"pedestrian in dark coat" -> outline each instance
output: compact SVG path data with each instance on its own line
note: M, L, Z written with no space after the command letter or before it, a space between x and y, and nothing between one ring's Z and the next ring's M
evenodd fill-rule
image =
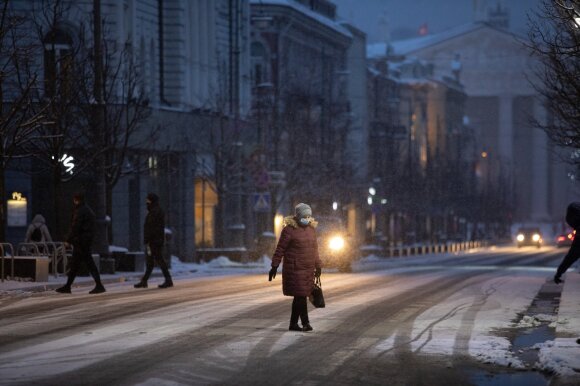
M559 266L554 277L554 282L558 284L562 283L561 277L571 265L575 263L580 257L580 237L576 229L580 227L580 202L573 202L567 207L566 221L571 227L575 229L575 235L571 246L568 252Z
M284 296L294 296L290 321L289 331L312 331L308 315L306 298L311 294L315 276L320 276L322 267L319 255L315 228L318 224L312 217L312 210L307 204L301 203L295 207L295 215L284 218L284 226L272 260L272 267L269 273L269 281L275 278L278 267L283 260L283 270L282 275ZM298 324L299 317L302 323L302 328Z
M162 253L165 240L165 215L159 204L159 197L153 193L149 193L146 200L148 212L145 220L144 229L144 242L146 246L147 254L147 264L146 271L140 282L134 285L135 288L148 288L148 280L156 263L161 269L165 279L164 283L160 284L158 288L167 288L173 286L172 279Z
M563 282L561 276L566 272L569 267L577 261L580 257L580 237L576 231L574 239L570 248L568 252L559 266L556 273L554 277L554 283L559 284Z
M91 248L95 233L96 225L96 221L95 214L85 202L84 194L78 193L73 196L74 209L72 219L71 230L67 239L67 243L73 246L73 254L69 266L68 279L66 285L55 290L60 293L71 293L71 287L75 279L81 264L86 264L90 273L96 284L94 289L89 292L91 294L105 293L105 289L101 281L98 269L92 257Z

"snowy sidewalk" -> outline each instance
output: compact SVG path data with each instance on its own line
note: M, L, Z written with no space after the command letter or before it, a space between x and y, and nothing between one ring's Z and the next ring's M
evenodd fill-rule
M227 275L247 273L258 274L262 273L266 275L270 268L271 262L270 258L264 257L256 262L242 263L234 262L223 256L212 260L207 263L183 263L177 257L173 256L170 271L174 280L196 277ZM47 282L5 280L4 282L0 282L0 297L3 293L10 292L40 292L53 290L63 285L66 281L66 276L61 274L58 278L50 275ZM118 272L114 274L101 274L102 281L104 285L134 281L138 281L142 276L144 272ZM94 286L94 282L91 276L78 276L73 284L73 288ZM153 272L152 279L162 277L157 267Z
M565 281L560 301L560 305L557 318L555 322L556 334L555 340L536 345L539 350L539 361L541 368L558 374L561 376L577 376L580 371L580 345L576 341L580 336L580 275L578 272L570 271L565 275Z

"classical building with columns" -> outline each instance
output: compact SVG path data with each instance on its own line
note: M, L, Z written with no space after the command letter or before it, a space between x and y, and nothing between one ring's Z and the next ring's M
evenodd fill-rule
M476 131L480 157L474 166L479 179L480 189L490 189L498 199L503 200L507 209L506 221L517 223L524 222L549 222L554 223L562 221L566 206L573 198L573 186L567 175L566 167L556 155L544 132L535 127L533 121L547 119L542 101L530 82L529 78L535 64L521 39L507 30L506 14L497 11L488 13L489 17L436 34L396 42L375 44L368 47L368 55L372 58L392 56L413 57L426 60L433 64L435 74L444 74L454 71L464 86L467 97L465 122Z

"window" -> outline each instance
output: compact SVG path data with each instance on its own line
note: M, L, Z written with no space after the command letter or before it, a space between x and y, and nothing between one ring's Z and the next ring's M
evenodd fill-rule
M251 43L251 52L252 74L253 83L256 87L261 84L269 82L268 71L268 65L267 54L266 49L262 43L256 42Z
M73 68L72 39L69 34L60 29L54 29L45 36L43 41L44 47L44 91L46 97L52 97L56 95L65 95L69 93L72 82Z

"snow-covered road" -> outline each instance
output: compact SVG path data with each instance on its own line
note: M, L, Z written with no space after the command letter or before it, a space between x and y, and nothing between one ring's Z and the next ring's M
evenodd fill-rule
M473 371L483 368L491 373L512 369L530 370L534 367L557 372L551 384L579 383L580 348L572 337L579 335L580 281L577 273L569 273L560 302L567 304L565 311L543 306L544 317L554 329L554 339L538 344L538 364L530 364L512 349L512 343L524 321L534 320L529 311L543 293L553 293L559 300L561 288L547 282L562 257L562 250L502 249L472 253L386 260L369 258L357 264L353 274L322 273L327 308L309 310L313 333L287 332L291 300L282 296L280 277L268 283L266 273L207 277L181 277L174 288L134 290L131 283L109 286L106 294L94 296L77 289L70 296L52 293L4 295L0 301L0 384L91 385L288 384L418 384L441 385L478 383Z

